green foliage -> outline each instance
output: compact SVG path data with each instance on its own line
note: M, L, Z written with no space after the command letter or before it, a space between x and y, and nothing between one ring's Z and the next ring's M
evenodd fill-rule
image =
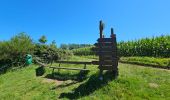
M40 43L45 44L47 41L47 39L45 35L43 35L39 40Z
M91 47L93 45L89 44L61 44L60 47L62 49L68 50L67 49L71 50L81 48L87 47Z
M95 52L92 51L92 47L86 47L84 48L74 49L72 50L75 55L80 55L78 56L86 55L84 56L91 55L95 55Z
M50 45L51 48L57 48L56 41L54 39Z
M52 43L48 45L45 44L46 40L47 41L45 36L42 36L40 40L41 43L34 43L32 39L26 34L25 33L21 33L13 37L8 41L1 41L0 44L0 64L3 65L9 64L11 67L11 65L18 66L23 65L25 62L25 55L27 54L31 54L33 57L34 61L35 60L34 58L40 58L40 60L42 59L47 62L54 60L67 59L68 59L74 54L71 51L67 50L62 50L57 48L56 46L56 42L54 41L52 41Z
M34 54L36 57L40 57L41 61L44 62L48 62L48 63L53 60L55 61L59 60L68 59L74 54L72 52L68 50L59 49L56 47L57 46L53 44L47 45L36 44L34 52Z
M156 67L166 68L170 68L170 58L161 58L147 57L121 57L120 60L121 62L128 63L136 64L145 65Z
M71 58L73 56L73 52L69 50L65 50L59 49L57 50L58 54L59 60L62 60L67 59L67 60Z
M118 48L120 57L121 56L142 56L159 57L170 57L170 35L161 35L163 36L148 38L146 38L134 41L123 42L123 41L118 43Z
M130 41L126 42L122 41L118 43L118 53L120 57L123 56L129 57L130 56L141 56L158 57L170 57L170 37L169 35L163 36L162 34L162 36L150 38L146 38L134 41ZM92 45L91 47L87 47L78 49L74 49L72 50L75 55L95 55L95 54L92 50Z
M67 44L61 44L60 47L62 49L67 50L68 48Z
M29 53L29 54L33 54L33 51L34 45L31 38L27 35L25 33L21 33L17 35L13 37L12 37L10 41L4 41L0 43L0 60L5 62L8 63L15 64L20 63L24 63L24 56Z
M46 76L51 75L51 69L46 68L46 73L41 77L36 77L35 74L36 65L32 65L21 70L11 72L7 72L7 73L0 76L0 98L3 100L35 100L54 100L58 99L71 100L78 100L76 99L85 100L141 100L145 99L150 100L169 100L170 90L170 78L169 80L170 75L170 71L146 67L142 67L137 65L119 64L119 75L118 79L114 80L107 80L107 74L104 73L104 80L103 82L98 79L98 66L91 65L87 65L87 68L91 70L86 76L88 78L80 82L71 79L78 76L79 71L63 70L55 70L55 76L53 80ZM76 67L78 68L83 66L71 64L66 64L63 66L70 67ZM89 59L85 59L81 57L77 57L77 59L72 59L73 61L77 60L84 61L89 61ZM65 78L65 81L59 80L61 78Z

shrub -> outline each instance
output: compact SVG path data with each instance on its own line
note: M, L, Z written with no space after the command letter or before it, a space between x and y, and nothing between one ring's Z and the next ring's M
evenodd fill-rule
M0 43L0 52L1 58L0 56L1 63L3 60L3 62L12 64L16 65L17 64L22 64L24 63L24 59L25 55L29 53L29 54L33 54L33 51L34 45L31 38L27 35L25 33L21 33L17 35L10 39L10 41L5 41Z
M75 55L80 55L78 56L86 55L84 56L91 55L95 55L95 53L96 52L92 51L92 47L87 47L83 48L75 49L72 50Z
M54 61L68 59L74 54L69 50L65 50L56 48L56 46L52 45L38 44L36 44L34 50L34 55L39 58L40 58L41 62L48 63L52 61L53 59Z

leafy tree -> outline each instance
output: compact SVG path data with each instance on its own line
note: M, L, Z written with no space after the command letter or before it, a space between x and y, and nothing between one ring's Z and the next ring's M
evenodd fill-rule
M5 41L0 44L0 55L1 55L0 59L1 61L3 60L5 62L9 62L13 64L17 64L18 63L22 64L24 63L24 59L25 55L29 53L29 54L33 54L34 46L34 45L31 38L27 35L25 34L27 33L19 33L19 34L13 37L12 37L10 41Z
M50 45L51 48L57 48L56 41L54 39Z
M60 48L66 50L68 49L68 45L66 44L62 44L61 43Z
M39 40L40 43L45 44L47 41L47 39L45 35L41 36L41 38Z

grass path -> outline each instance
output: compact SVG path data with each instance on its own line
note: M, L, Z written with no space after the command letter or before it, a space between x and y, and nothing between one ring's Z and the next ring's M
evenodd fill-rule
M97 66L89 65L87 67L92 70L86 75L86 79L82 81L78 81L76 80L79 74L79 71L72 71L60 70L60 72L56 71L56 79L50 79L51 71L52 70L46 69L46 74L41 77L36 77L35 74L36 64L29 67L19 70L13 72L9 72L0 76L0 96L1 100L14 100L12 99L19 100L48 100L65 99L69 99L98 100L114 100L118 99L133 100L131 99L138 100L142 99L161 100L170 100L170 70L164 70L147 67L142 67L137 65L123 64L119 63L119 77L115 80L110 77L108 73L104 73L104 82L98 80L98 73ZM93 60L87 58L73 57L72 60L77 61L81 60L88 61ZM79 65L62 65L68 67L84 67Z

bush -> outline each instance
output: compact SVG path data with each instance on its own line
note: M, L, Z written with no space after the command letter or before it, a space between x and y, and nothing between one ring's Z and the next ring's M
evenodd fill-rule
M95 53L92 49L92 47L87 47L83 48L75 49L72 50L74 55L82 56L83 54L84 56L91 55L95 55Z
M36 45L34 51L34 55L39 58L40 58L41 62L48 63L52 62L50 61L54 61L68 59L74 54L69 50L65 50L56 48L54 45L37 44Z
M24 64L24 59L25 55L29 53L29 54L33 54L33 51L34 45L31 38L27 35L25 33L21 33L17 35L10 39L10 41L4 41L0 43L0 61L4 63L8 63L9 65L9 63L14 65L19 64Z
M170 67L170 58L161 58L147 57L121 57L120 60L120 62L129 63L135 64L146 65L155 67L168 68Z
M58 60L62 60L67 59L67 60L71 58L73 56L73 52L69 50L57 49L58 56Z

